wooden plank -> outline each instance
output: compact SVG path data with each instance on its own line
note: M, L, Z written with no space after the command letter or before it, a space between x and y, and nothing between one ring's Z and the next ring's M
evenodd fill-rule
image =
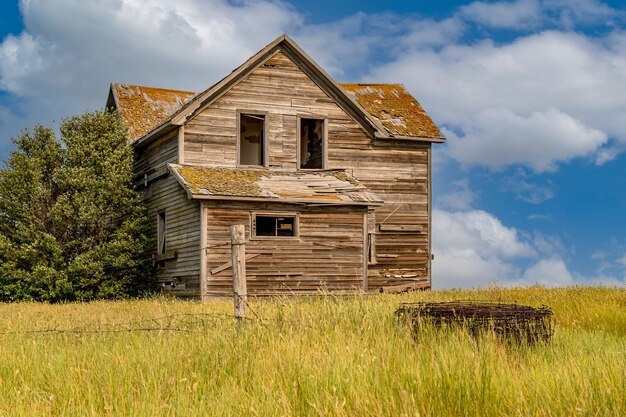
M400 224L379 224L379 231L402 232L415 232L422 233L422 225Z
M211 275L214 275L224 270L231 268L232 264L232 260L230 261L225 263L215 268L210 271ZM261 253L256 253L254 254L249 254L245 256L245 260L247 261L255 258L263 254Z

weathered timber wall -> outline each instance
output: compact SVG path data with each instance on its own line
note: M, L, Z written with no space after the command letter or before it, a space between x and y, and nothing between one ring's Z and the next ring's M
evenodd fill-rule
M246 238L250 239L251 212L270 213L299 214L299 236L295 238L260 238L249 240L246 245L246 254L255 256L247 261L247 292L252 295L278 294L283 293L316 294L321 289L355 291L361 290L363 279L363 209L346 207L310 208L283 205L207 203L207 292L209 296L224 296L232 293L232 270L227 264L231 261L230 226L236 224L244 224L246 228Z
M177 162L178 157L177 140L176 131L151 143L147 146L139 148L135 148L135 154L133 166L133 172L137 178L143 178L143 173L149 173L164 167L168 163Z
M329 163L332 168L351 166L353 175L384 200L385 204L375 210L375 262L369 265L369 289L374 290L387 286L393 286L417 282L430 284L429 263L430 252L429 237L429 155L431 151L430 144L409 143L397 141L372 141L362 135L359 141L358 127L353 125L351 135L338 134L329 136Z
M157 213L165 210L167 219L166 224L166 260L156 262L154 280L166 289L179 296L199 296L200 212L199 203L188 199L186 193L172 175L166 173L165 168L166 163L178 162L177 137L173 134L144 148L137 149L134 168L135 175L138 179L139 190L143 192L148 209L153 239L152 255L156 256L157 222ZM165 173L150 180L146 188L143 182L143 173L156 171Z
M429 165L431 147L429 143L389 140L372 140L363 129L312 81L284 54L279 52L186 124L184 149L185 163L236 166L237 110L269 111L269 166L296 170L297 162L297 116L320 116L326 118L328 133L328 156L327 167L350 169L353 175L385 200L385 204L375 211L375 262L369 265L369 289L374 291L383 286L400 285L417 281L429 284ZM405 226L405 230L394 231L394 225ZM379 230L382 223L385 230Z

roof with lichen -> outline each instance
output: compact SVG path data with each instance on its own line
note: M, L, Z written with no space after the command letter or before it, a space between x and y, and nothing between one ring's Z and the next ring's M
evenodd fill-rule
M191 198L210 199L220 199L231 198L273 202L284 202L326 204L359 205L381 205L383 201L343 170L279 171L264 169L226 168L175 164L168 164L169 169L188 193Z
M112 91L123 125L127 128L129 141L134 142L166 121L180 108L197 94L191 92L122 84L111 84Z
M401 136L438 139L444 138L438 128L416 99L410 94L402 84L340 84L369 114L378 119L391 136Z
M433 121L413 96L400 84L340 84L356 101L366 111L383 126L389 136L441 140L443 136ZM129 139L131 143L142 137L168 120L197 94L193 92L156 88L123 84L112 84L112 91L123 125L128 129Z

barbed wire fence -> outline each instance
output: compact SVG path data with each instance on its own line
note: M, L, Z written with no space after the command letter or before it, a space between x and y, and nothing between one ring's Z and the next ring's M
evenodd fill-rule
M209 331L212 324L218 323L223 324L231 324L241 330L243 324L258 324L265 327L275 324L289 324L299 327L311 327L310 325L283 317L279 318L263 317L252 307L248 301L239 296L239 297L253 317L236 318L232 314L222 313L178 313L118 323L104 323L84 324L68 327L64 327L59 324L49 327L37 329L27 329L0 331L0 336L48 334L52 335L65 334L105 334L110 333L161 332L200 333Z

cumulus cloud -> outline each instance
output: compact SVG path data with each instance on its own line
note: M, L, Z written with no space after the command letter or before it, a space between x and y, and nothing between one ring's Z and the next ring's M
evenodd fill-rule
M514 264L515 259L537 257L535 249L521 237L516 229L504 226L496 217L482 210L458 211L451 212L437 209L433 211L433 250L436 257L433 263L433 283L435 287L475 287L491 283L500 282L520 276Z
M625 282L617 277L601 275L588 277L573 274L568 268L565 262L561 258L555 257L556 258L541 259L525 271L521 279L514 284L519 285L541 285L549 287L580 285L590 285L619 287L624 286Z
M524 285L564 286L577 285L602 285L619 286L624 285L624 280L601 271L596 275L589 276L573 273L568 267L564 257L569 252L558 237L546 235L539 232L525 233L505 225L494 215L480 210L458 211L449 211L438 209L433 211L433 250L435 257L432 266L433 288L476 288L494 284L509 286ZM626 269L626 255L620 261Z
M540 26L550 26L569 29L573 28L577 25L581 25L597 23L610 24L619 16L618 12L609 6L597 0L516 0L514 1L498 1L494 2L476 1L460 8L457 14L462 18L473 23L489 28L523 30L534 29Z
M616 32L601 38L592 38L572 32L546 31L519 37L510 42L497 45L488 40L469 45L455 42L437 50L417 48L373 70L370 78L388 81L403 80L439 124L447 127L450 155L466 167L480 165L495 169L510 165L526 165L539 172L554 170L559 164L578 157L597 156L596 163L603 163L615 157L618 147L607 153L605 148L610 138L619 144L626 145L626 125L619 122L626 109L626 60L626 33Z
M466 6L461 7L459 13L462 17L480 24L496 28L519 28L533 26L539 23L542 13L542 9L538 0L517 0L519 1L507 2L503 1L490 3L481 1L476 1Z
M537 284L547 286L561 286L572 285L574 282L574 278L562 259L556 258L550 259L543 259L538 262L526 270L522 278L522 281L528 284Z
M608 140L606 133L586 126L580 121L561 111L551 108L544 111L534 111L527 116L517 114L507 108L491 108L479 111L464 128L465 135L461 137L455 136L450 137L449 154L466 165L480 165L497 169L509 165L528 165L538 172L555 170L557 162L569 161L573 158L591 154Z

